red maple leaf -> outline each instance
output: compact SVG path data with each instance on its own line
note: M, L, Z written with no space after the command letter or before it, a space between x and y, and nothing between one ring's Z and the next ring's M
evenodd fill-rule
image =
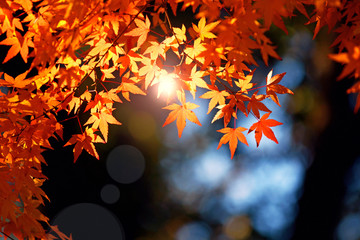
M277 143L279 143L278 142L273 131L269 128L283 124L273 119L267 119L270 115L270 113L266 113L260 118L258 122L254 123L250 128L248 132L249 133L255 130L255 137L257 144L258 147L261 140L263 132L265 136L270 139Z

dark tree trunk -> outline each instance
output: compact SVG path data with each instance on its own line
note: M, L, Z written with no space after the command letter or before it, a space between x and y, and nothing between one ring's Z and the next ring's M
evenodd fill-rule
M341 218L343 206L343 199L346 192L345 179L347 173L360 153L360 127L359 114L353 114L353 106L349 106L349 97L346 93L346 89L351 85L351 80L343 80L337 83L335 77L326 79L330 85L327 89L325 94L330 108L330 121L327 127L321 134L316 141L314 149L314 159L306 174L303 189L303 193L299 202L299 212L295 223L295 227L292 239L296 240L313 239L336 239L336 228ZM339 72L334 75L332 76L337 76Z

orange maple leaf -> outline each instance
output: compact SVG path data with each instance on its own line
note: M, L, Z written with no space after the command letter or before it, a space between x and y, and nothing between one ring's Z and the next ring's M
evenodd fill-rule
M271 45L267 42L265 42L261 45L261 49L260 47L262 57L266 66L268 66L268 64L269 56L270 56L276 59L281 60L283 59L276 53L275 49L276 47Z
M266 119L269 117L270 113L266 113L260 118L258 122L254 123L250 128L248 132L249 133L255 130L255 137L258 147L262 137L262 134L263 132L265 136L275 142L278 143L278 142L273 131L269 128L283 124L273 119Z
M231 100L226 104L217 106L219 110L215 115L211 123L222 118L224 118L224 127L226 127L231 120L233 118L237 119L237 109L241 110L247 117L247 114L245 106L244 101L248 101L250 98L244 95L238 94L236 96L232 95L230 95L226 98Z
M356 103L354 109L354 113L357 113L360 108L360 83L359 81L357 82L351 87L347 90L347 92L348 94L355 93L357 94Z
M348 52L341 52L337 54L328 54L329 58L335 61L345 65L341 73L338 77L337 79L340 80L350 75L350 76L354 76L355 78L359 78L360 76L360 46L357 46L352 43L349 43L345 45L345 46Z
M145 22L139 19L135 19L134 21L137 28L135 28L128 32L123 35L127 36L132 36L139 37L137 42L137 46L140 47L145 41L149 32L150 32L150 21L146 15Z
M273 70L271 70L267 76L266 81L267 82L266 89L266 94L271 97L271 98L277 105L281 106L278 98L276 93L281 94L294 94L292 91L285 87L279 84L278 84L282 79L286 73L286 72L272 76Z
M83 149L84 149L91 155L98 159L99 159L99 156L97 152L93 143L97 138L98 136L94 134L94 131L96 131L96 129L90 128L86 128L84 132L81 134L74 134L70 139L63 147L75 144L75 146L73 150L74 154L74 162L76 162Z
M21 46L21 45L17 37L13 37L11 38L7 38L4 40L0 42L0 45L11 45L11 47L8 52L6 57L3 61L3 63L7 62L9 60L14 57L20 52Z
M227 144L225 143L229 142L229 146L231 153L231 159L233 158L235 151L237 147L238 141L239 141L247 145L248 145L245 135L242 132L246 130L247 130L247 128L239 127L235 129L236 128L227 128L229 127L218 130L217 131L222 133L225 134L220 140L217 149L219 149L222 145L223 144Z
M15 79L9 75L8 76L5 72L4 77L5 80L1 80L0 78L0 86L5 86L17 88L23 88L32 82L32 80L24 80L28 73L27 71L15 77Z
M72 236L71 233L69 237L64 234L64 233L60 231L57 225L56 226L52 226L50 225L51 230L56 233L61 240L72 240ZM59 239L51 234L48 234L47 236L49 239L50 240L55 239L53 240L57 239Z
M191 109L196 109L194 108L200 107L194 103L188 102L185 103L185 96L184 92L182 92L178 91L178 99L180 100L181 104L181 105L175 103L165 107L162 109L172 110L169 114L163 125L163 127L172 122L176 120L177 130L178 128L178 135L180 139L186 124L186 119L187 119L201 126L201 124L195 114Z
M129 78L128 79L129 75L127 72L122 78L121 85L115 89L117 93L121 92L123 96L126 100L130 101L130 95L129 93L135 94L146 95L144 91L143 91L136 85L136 81L132 80L135 78Z
M219 47L215 45L211 44L204 44L204 46L206 50L202 51L197 57L201 58L202 57L205 59L202 68L204 69L212 63L216 66L220 66L221 64L221 59L223 60L227 60L224 54L224 49L223 47Z
M25 63L27 63L28 51L28 46L33 47L33 44L31 40L27 38L23 38L20 34L17 33L16 35L18 35L15 37L7 38L0 42L0 45L7 45L11 46L7 54L7 55L3 61L4 64L6 62L15 57L19 52Z

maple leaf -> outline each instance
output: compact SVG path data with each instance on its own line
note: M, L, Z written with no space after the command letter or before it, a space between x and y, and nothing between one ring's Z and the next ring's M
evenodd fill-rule
M359 81L357 82L351 87L350 87L347 91L348 94L353 93L357 93L356 103L354 109L354 113L357 113L360 108L360 83Z
M181 138L182 132L186 125L186 119L190 120L191 122L195 123L200 126L201 126L201 124L195 114L191 109L196 109L194 108L200 107L194 103L188 102L185 103L185 94L182 92L178 91L177 94L178 94L178 98L181 103L181 105L175 103L167 106L162 109L164 109L171 110L163 125L163 127L172 122L176 120L177 130L178 128L178 134L179 138Z
M119 70L120 70L119 75L121 76L128 68L133 72L138 72L138 67L136 63L138 61L142 61L142 57L138 54L136 53L132 50L130 50L127 54L127 55L119 57L116 63L120 63Z
M135 85L136 83L136 82L133 77L129 79L129 74L127 74L122 77L121 85L116 89L117 94L119 92L121 92L123 96L126 100L130 101L130 98L129 93L135 94L146 95L144 91L139 88L139 87Z
M55 226L50 226L51 230L56 233L61 240L72 240L72 236L71 233L69 237L67 237L63 232L62 233L59 229L57 225ZM47 237L49 238L49 240L55 239L53 240L57 239L56 237L51 234L50 233Z
M216 35L211 32L220 22L220 21L213 22L206 25L206 21L205 17L202 17L198 23L198 25L197 27L194 23L193 25L192 23L194 31L199 34L201 40L204 41L205 38L216 38Z
M155 41L151 41L151 46L147 48L145 52L142 54L150 54L150 59L153 60L157 59L159 55L165 60L166 60L165 49L165 44L156 42Z
M92 42L88 42L88 44L90 44L94 46L89 52L87 55L89 57L100 55L106 54L104 53L110 48L112 44L108 42L106 42L106 40L101 38L97 41Z
M116 70L115 67L111 67L113 68L103 69L105 68L101 69L102 74L101 79L101 81L104 81L106 79L113 79L116 77L113 74L114 71Z
M276 59L281 60L283 59L274 51L275 47L267 43L263 43L265 44L262 44L260 49L265 65L268 66L268 61L270 55Z
M194 100L195 98L195 94L197 86L198 87L202 88L209 89L208 85L207 84L203 78L205 76L205 72L203 71L198 71L196 65L194 65L192 69L190 74L191 74L189 78L190 78L190 81L186 81L186 83L188 83L190 91L190 92L193 96Z
M343 24L333 31L339 33L335 40L333 42L330 47L333 47L339 44L339 52L342 52L345 47L348 43L348 39L351 39L356 36L354 36L356 32L356 25L348 26L348 24Z
M254 88L252 87L256 84L252 83L249 83L252 81L253 75L254 72L252 72L247 75L243 77L245 79L240 79L237 81L235 81L235 85L241 89L241 92L247 94L249 89Z
M98 93L100 94L96 94L94 100L91 101L87 103L87 105L84 111L85 112L91 109L91 110L95 111L104 104L111 104L112 102L111 98L110 100L106 95L102 94L103 92Z
M178 40L181 45L184 41L185 43L187 38L186 35L186 29L184 25L183 24L181 29L179 28L173 27L173 31L176 38L176 43Z
M97 152L93 143L93 142L96 138L97 135L93 132L97 130L96 129L88 128L88 126L82 134L74 134L70 139L64 146L64 147L75 144L75 146L73 150L74 154L74 162L76 162L83 149L84 149L91 155L98 159L99 159L99 156Z
M202 68L205 68L212 63L216 66L220 66L221 64L221 59L226 60L227 60L224 54L224 49L223 47L219 47L215 45L211 44L204 44L204 46L206 50L203 51L197 56L201 58L202 57L205 59L203 64Z
M344 78L349 75L353 75L356 79L360 77L360 46L356 46L353 44L349 43L345 46L348 51L349 52L343 52L336 54L328 54L329 58L335 61L345 65L341 73L338 77L337 79L340 80Z
M211 88L213 88L214 89L207 92L200 96L200 98L211 99L209 103L208 110L207 114L209 114L214 107L218 104L220 105L224 105L225 103L225 97L229 96L230 94L226 91L225 90L219 91L217 87L216 86Z
M199 56L200 53L206 50L206 48L202 42L201 44L201 40L202 39L198 38L194 41L194 43L193 47L187 46L184 51L184 52L186 55L185 63L188 64L192 63L195 60L200 62L201 63L205 62L204 61L204 58Z
M281 16L288 16L289 14L286 9L285 6L285 2L289 0L275 0L271 1L265 0L257 0L254 7L258 9L263 14L264 18L264 24L266 28L270 27L271 23L273 23L287 33L286 28L284 30L284 24L281 18Z
M111 89L106 92L102 91L103 92L98 93L102 98L107 99L112 101L110 102L117 102L122 103L122 102L118 95L116 94L118 93L116 89ZM90 96L88 92L85 97L87 97L87 101L89 101L91 98L91 94Z
M160 69L157 65L156 61L148 58L144 57L142 62L144 65L143 67L139 69L139 72L138 72L140 76L145 76L145 91L154 79L157 74L159 74L160 70Z
M5 72L4 77L5 80L0 79L0 85L3 86L18 88L23 88L32 82L32 80L24 80L28 73L27 71L23 73L18 75L15 79L9 75L8 76Z
M277 92L279 94L294 94L292 91L285 87L279 84L278 84L286 74L285 72L274 76L272 76L273 70L271 70L267 76L266 81L267 82L266 89L266 94L271 97L271 98L277 105L281 106L279 100L277 96Z
M226 98L230 99L229 103L222 105L217 106L218 109L220 109L215 115L211 123L219 119L224 118L224 127L226 127L231 120L232 117L236 119L237 119L237 109L240 109L246 115L247 115L245 107L243 102L240 98L240 97L232 95L230 95Z
M121 125L121 123L113 117L112 112L113 109L108 109L104 107L99 111L101 112L95 112L91 113L91 116L84 125L92 124L92 128L95 129L99 129L103 136L106 143L108 140L108 123L112 124Z
M139 19L135 19L134 21L137 28L135 28L128 32L123 35L127 36L132 36L139 37L137 42L137 46L140 47L145 41L149 32L150 32L150 21L146 15L145 20L145 22Z
M266 113L260 118L258 122L254 123L250 128L248 132L249 133L255 130L255 137L257 144L257 146L259 146L262 136L263 132L265 136L275 142L278 143L278 142L273 131L269 128L283 124L273 119L267 119L270 115L270 113Z
M0 42L0 45L11 45L11 46L4 60L3 59L3 63L7 62L9 60L14 57L19 53L21 49L21 45L17 37L13 37L11 38L7 38L4 40Z
M341 17L341 12L335 7L328 7L324 8L321 8L321 11L316 12L309 20L306 24L310 24L316 22L316 25L314 31L313 39L315 39L315 38L319 32L319 31L323 26L328 25L328 29L329 33L330 31L336 24L336 23L340 21Z
M30 11L32 9L33 5L32 1L30 0L15 0L14 2L18 3L19 4L23 7L25 11Z
M249 114L251 110L257 118L260 118L260 115L259 110L268 112L272 112L266 107L266 105L261 102L261 101L265 99L265 96L263 95L257 95L258 91L256 92L255 92L249 100L249 102L247 106L247 108L249 112Z
M231 153L231 160L233 157L239 141L247 145L248 145L248 143L245 136L242 132L248 129L246 128L241 127L233 128L227 128L229 127L218 130L217 131L222 133L225 134L220 140L217 149L218 149L223 145L221 144L225 144L229 142L229 146Z

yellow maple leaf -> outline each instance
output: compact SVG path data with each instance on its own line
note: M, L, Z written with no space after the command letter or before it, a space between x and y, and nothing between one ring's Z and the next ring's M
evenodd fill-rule
M84 125L93 124L92 127L94 129L99 129L102 134L104 138L105 142L107 142L108 138L108 124L114 124L121 125L121 123L112 116L112 109L108 109L104 108L100 110L100 112L91 113L91 115L92 115Z
M246 76L244 76L244 79L240 79L237 81L235 81L236 86L238 86L241 90L241 92L247 94L248 92L247 90L251 89L255 84L254 83L250 83L252 80L253 76L253 72L250 73Z
M202 41L204 41L205 38L216 38L216 35L211 32L220 22L220 21L213 22L206 25L206 22L205 17L202 17L199 22L197 27L194 23L193 26L194 31L198 33Z
M196 38L198 39L194 40L194 44L193 47L186 47L184 51L184 52L186 55L185 63L188 64L192 63L194 60L194 59L200 62L200 63L204 63L204 57L197 57L198 55L204 51L206 51L206 49L202 43L200 38Z
M225 103L225 97L229 96L229 94L228 92L224 90L220 91L219 90L215 88L214 90L211 90L207 92L200 96L200 98L211 99L209 103L208 110L207 114L209 114L214 107L218 104L220 105L224 105Z
M137 27L128 32L123 35L127 36L130 36L139 37L137 42L137 46L140 47L145 41L149 32L150 32L150 21L147 16L145 19L145 21L139 20L141 19L136 19L134 20L135 24Z

